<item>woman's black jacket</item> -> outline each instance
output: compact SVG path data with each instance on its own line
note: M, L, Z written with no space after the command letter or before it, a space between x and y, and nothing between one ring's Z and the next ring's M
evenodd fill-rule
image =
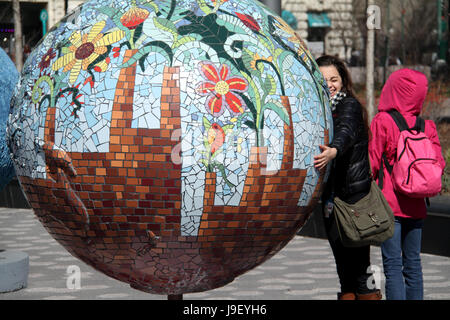
M334 185L334 194L344 200L353 203L364 197L370 190L371 182L370 167L368 155L368 130L365 125L363 118L363 112L361 104L354 97L346 97L338 103L333 113L334 137L330 147L337 149L337 156L329 178L328 189Z

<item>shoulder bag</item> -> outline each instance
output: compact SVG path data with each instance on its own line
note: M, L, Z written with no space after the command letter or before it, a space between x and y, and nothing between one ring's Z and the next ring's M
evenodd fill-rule
M344 246L349 247L359 247L369 245L379 245L394 235L394 215L387 201L375 181L372 181L370 192L363 198L354 204L347 203L338 197L334 197L334 206L335 218L339 235Z

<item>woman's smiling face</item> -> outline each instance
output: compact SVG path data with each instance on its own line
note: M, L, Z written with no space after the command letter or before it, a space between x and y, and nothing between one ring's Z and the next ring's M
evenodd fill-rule
M338 71L335 66L324 66L319 68L327 83L331 96L332 97L334 97L337 93L341 91L343 87L343 82L341 77Z

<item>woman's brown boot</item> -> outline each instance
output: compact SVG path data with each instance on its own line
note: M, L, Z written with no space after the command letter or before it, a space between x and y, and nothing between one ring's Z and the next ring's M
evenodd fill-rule
M356 300L382 300L382 295L380 290L378 290L372 293L364 294L356 294Z
M350 292L348 293L338 293L338 300L356 300L356 296L355 293Z

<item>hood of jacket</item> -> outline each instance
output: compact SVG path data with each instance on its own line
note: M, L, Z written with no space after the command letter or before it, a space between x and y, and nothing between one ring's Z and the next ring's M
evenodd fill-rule
M415 116L419 115L423 107L423 104L428 91L428 81L426 77L423 73L409 69L401 69L391 74L386 83L382 91L378 109L380 112L395 109L404 115L411 115Z

